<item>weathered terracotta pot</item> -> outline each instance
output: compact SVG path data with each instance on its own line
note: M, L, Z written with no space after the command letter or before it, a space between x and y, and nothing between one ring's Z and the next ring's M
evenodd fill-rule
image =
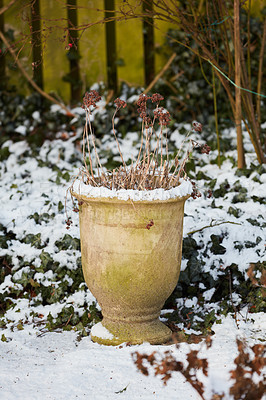
M93 341L107 345L115 345L125 342L136 344L147 342L154 344L164 343L171 338L171 330L159 321L160 310L178 282L181 261L184 206L185 201L189 196L168 200L142 201L120 200L116 198L91 198L73 193L80 203L80 231L83 274L88 287L97 300L102 310L103 321L92 328L91 337ZM155 225L148 225L151 220Z

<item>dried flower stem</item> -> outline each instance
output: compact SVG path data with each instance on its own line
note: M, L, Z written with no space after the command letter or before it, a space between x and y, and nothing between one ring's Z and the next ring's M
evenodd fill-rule
M115 122L114 122L116 114L117 114L118 108L117 108L114 113L114 114L112 118L112 128L113 134L115 138L117 145L120 156L124 167L126 168L126 165L124 161L122 153L120 147L119 142L116 135L115 128Z
M85 148L86 148L85 143L85 135L86 137L87 144L88 150L88 152L90 164L90 173L93 180L94 180L94 176L92 166L92 162L90 148L89 144L88 129L88 116L86 112L86 122L84 127L83 138L83 158L86 170L89 176L89 174L88 169L86 161Z
M101 98L97 92L93 90L85 94L83 107L86 111L86 122L83 134L83 155L85 168L82 172L82 180L87 184L94 186L103 186L110 189L125 189L152 190L158 188L162 188L166 190L179 185L179 180L183 173L185 165L189 158L193 148L201 146L203 152L207 153L209 149L207 145L203 146L194 141L190 140L190 147L187 151L182 164L177 160L181 150L180 148L174 161L175 165L173 172L173 165L169 165L169 160L167 138L167 134L164 135L164 128L170 123L170 114L163 107L159 107L159 103L164 98L159 94L154 94L151 96L141 94L137 103L139 116L142 120L141 140L140 147L136 161L132 160L130 166L126 165L117 136L115 128L115 118L118 111L126 106L126 103L120 99L115 100L116 109L112 119L112 130L122 162L121 166L111 171L104 171L97 151L90 118L91 110ZM90 148L91 143L94 149L96 160L97 176L95 176L93 171L92 156ZM149 100L156 105L151 119L150 112L147 105ZM201 131L202 125L194 121L193 125L194 131ZM86 147L85 142L87 142L89 161L90 166L87 165L86 158ZM155 123L157 119L160 129L157 135L155 131ZM155 148L151 150L152 138L155 138ZM182 147L188 135L187 135L181 146Z

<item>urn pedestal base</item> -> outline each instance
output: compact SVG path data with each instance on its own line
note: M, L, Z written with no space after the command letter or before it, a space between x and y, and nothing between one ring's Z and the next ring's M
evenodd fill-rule
M167 342L171 340L172 334L171 330L158 319L153 321L137 323L130 323L128 322L124 323L110 322L111 321L106 322L103 318L103 321L97 324L92 328L91 333L91 337L92 341L100 344L107 345L118 345L122 343L129 343L134 345L143 343L144 342L148 342L151 344L162 344Z

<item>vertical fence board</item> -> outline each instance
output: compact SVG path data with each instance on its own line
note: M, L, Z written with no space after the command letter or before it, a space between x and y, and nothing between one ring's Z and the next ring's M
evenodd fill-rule
M119 82L124 81L133 86L143 86L144 82L144 72L143 74L144 66L143 50L142 29L142 22L139 18L126 21L120 20L116 25L117 31L117 47L118 69ZM123 2L121 1L116 5L116 9L123 5ZM141 13L141 6L139 6L137 11Z
M81 100L81 86L80 73L79 60L80 56L79 54L78 33L75 29L78 25L77 4L77 0L66 0L67 9L68 25L68 35L70 50L69 48L68 57L70 66L69 79L71 90L71 103L77 102Z
M53 1L45 1L45 0L41 2L41 14L46 23L47 26L52 26L51 31L43 25L44 30L43 33L43 64L44 86L45 91L53 93L56 92L59 96L61 98L69 101L70 97L70 86L63 81L63 77L69 73L69 67L67 59L67 52L66 48L67 42L66 32L64 32L63 27L67 28L67 13L63 2ZM50 19L57 20L54 22L49 23Z
M152 17L147 16L143 20L143 33L144 55L144 67L145 85L148 86L155 77L155 64L154 41L154 25ZM143 13L152 13L153 9L153 0L146 0L148 1L143 1L142 5Z
M3 89L5 88L6 82L6 68L5 57L3 49L3 43L0 39L0 52L1 50L0 57L0 88ZM4 13L0 15L0 30L4 35ZM4 5L4 4L3 0L0 0L0 10Z
M31 38L31 33L29 27L30 13L29 9L30 5L30 1L27 1L27 8L25 5L25 0L17 0L15 4L4 13L5 31L5 35L12 46L13 42L12 37L19 42L16 47L16 52L19 52L19 58L28 74L32 76L32 51L29 42ZM31 91L27 81L22 75L15 62L8 52L7 52L5 57L7 81L9 86L15 86L18 93L22 93L25 95L29 95ZM20 43L21 36L26 37L27 44L24 46L24 41ZM9 5L9 0L3 0L4 6Z
M166 41L166 35L168 31L170 28L175 29L177 29L177 25L174 25L164 21L156 21L154 25L154 33L155 61L155 73L158 73L164 66L171 55L172 53L172 49L167 49L165 45ZM161 47L162 51L157 51L155 50L160 47Z
M114 93L117 93L117 89L118 85L117 80L117 65L116 60L117 62L116 47L116 30L115 21L110 21L105 24L106 42L107 67L107 80L108 88L114 91ZM114 0L104 0L105 16L106 18L110 18L114 16L115 2Z
M84 31L80 31L79 40L79 48L82 58L80 63L81 71L81 77L83 85L82 87L83 93L87 87L97 82L106 82L107 80L106 62L105 39L105 32L103 23L98 25L92 26ZM84 25L104 18L103 12L98 13L97 8L104 9L104 0L78 0L78 7L82 7L78 11L78 20L80 25Z
M43 67L42 52L41 29L40 1L41 0L31 0L30 8L31 12L31 26L32 30L31 34L32 38L32 61L33 75L33 79L38 86L43 90Z

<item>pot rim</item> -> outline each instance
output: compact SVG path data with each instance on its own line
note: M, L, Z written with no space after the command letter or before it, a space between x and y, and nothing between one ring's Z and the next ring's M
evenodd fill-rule
M87 203L106 203L113 204L111 203L118 204L162 204L180 202L186 201L190 196L191 198L191 194L188 194L184 196L161 200L160 199L150 200L137 200L127 199L127 200L116 198L118 197L100 197L102 196L94 197L90 197L86 195L80 194L77 193L72 190L70 190L71 195L75 197L78 201L81 201Z

